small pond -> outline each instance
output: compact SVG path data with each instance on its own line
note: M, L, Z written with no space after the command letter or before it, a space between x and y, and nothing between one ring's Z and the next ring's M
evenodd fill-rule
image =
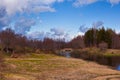
M118 69L120 72L120 65L118 65L117 67L117 71Z
M70 58L71 57L70 52L61 52L60 55L62 56L66 56L64 57Z

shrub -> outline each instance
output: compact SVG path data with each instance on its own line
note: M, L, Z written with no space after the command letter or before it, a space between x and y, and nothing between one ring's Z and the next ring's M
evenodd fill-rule
M0 71L2 69L4 62L4 60L2 54L0 52Z
M3 72L5 66L3 57L1 53L0 54L0 80L4 80L5 78L1 72Z
M103 42L99 44L99 47L101 51L104 51L108 49L108 44L104 42Z
M41 52L41 50L37 49L35 52L35 53L40 54Z

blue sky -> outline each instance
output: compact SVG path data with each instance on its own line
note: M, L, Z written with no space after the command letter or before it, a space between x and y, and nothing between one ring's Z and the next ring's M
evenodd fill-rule
M84 31L86 31L85 29L93 27L99 28L103 26L105 26L105 28L111 28L117 31L118 32L120 32L120 8L120 0L0 0L0 30L2 30L8 27L12 28L16 33L20 33L21 34L26 35L32 38L42 39L45 37L60 38L58 37L70 39L79 34L83 34Z

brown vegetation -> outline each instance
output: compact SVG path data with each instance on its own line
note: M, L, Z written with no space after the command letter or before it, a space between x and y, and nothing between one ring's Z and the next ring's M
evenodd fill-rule
M88 48L86 49L77 50L76 52L76 50L71 53L71 57L73 57L86 60L91 61L93 61L103 65L106 65L114 67L118 66L120 63L120 50L112 50L114 49L110 50L112 49L108 50L102 51L98 48Z
M6 71L4 71L5 75L7 78L7 80L93 80L99 77L106 76L113 76L115 77L116 75L120 76L120 72L115 70L110 69L109 67L97 64L93 62L82 60L81 59L67 58L57 56L50 54L32 54L30 58L28 55L28 58L6 58L6 63L7 63L12 67ZM104 80L103 78L102 80Z
M2 54L0 53L0 80L6 79L5 78L4 76L1 72L5 71L4 70L4 68L7 66L4 64L4 60Z
M120 39L119 35L115 33L115 32L110 29L106 30L103 27L102 29L96 30L96 34L96 38L95 40L93 35L95 34L94 31L93 33L94 29L91 29L86 32L84 36L78 36L72 39L71 41L67 42L63 39L58 39L44 38L44 40L42 40L30 39L25 36L18 34L17 34L13 31L11 29L7 29L3 31L0 32L0 46L1 50L5 52L6 53L12 54L14 53L18 54L31 53L37 51L38 53L38 50L43 51L53 51L60 50L65 48L80 49L87 47L100 47L101 49L109 47L107 48L115 48L119 49L120 43ZM104 43L104 44L102 43L103 41Z
M103 42L99 44L99 47L101 51L104 51L108 49L108 44L104 42Z

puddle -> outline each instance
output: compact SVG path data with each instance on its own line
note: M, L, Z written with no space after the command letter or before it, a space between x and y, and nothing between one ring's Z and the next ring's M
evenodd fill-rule
M120 72L120 65L118 65L117 67L117 71L118 69Z

